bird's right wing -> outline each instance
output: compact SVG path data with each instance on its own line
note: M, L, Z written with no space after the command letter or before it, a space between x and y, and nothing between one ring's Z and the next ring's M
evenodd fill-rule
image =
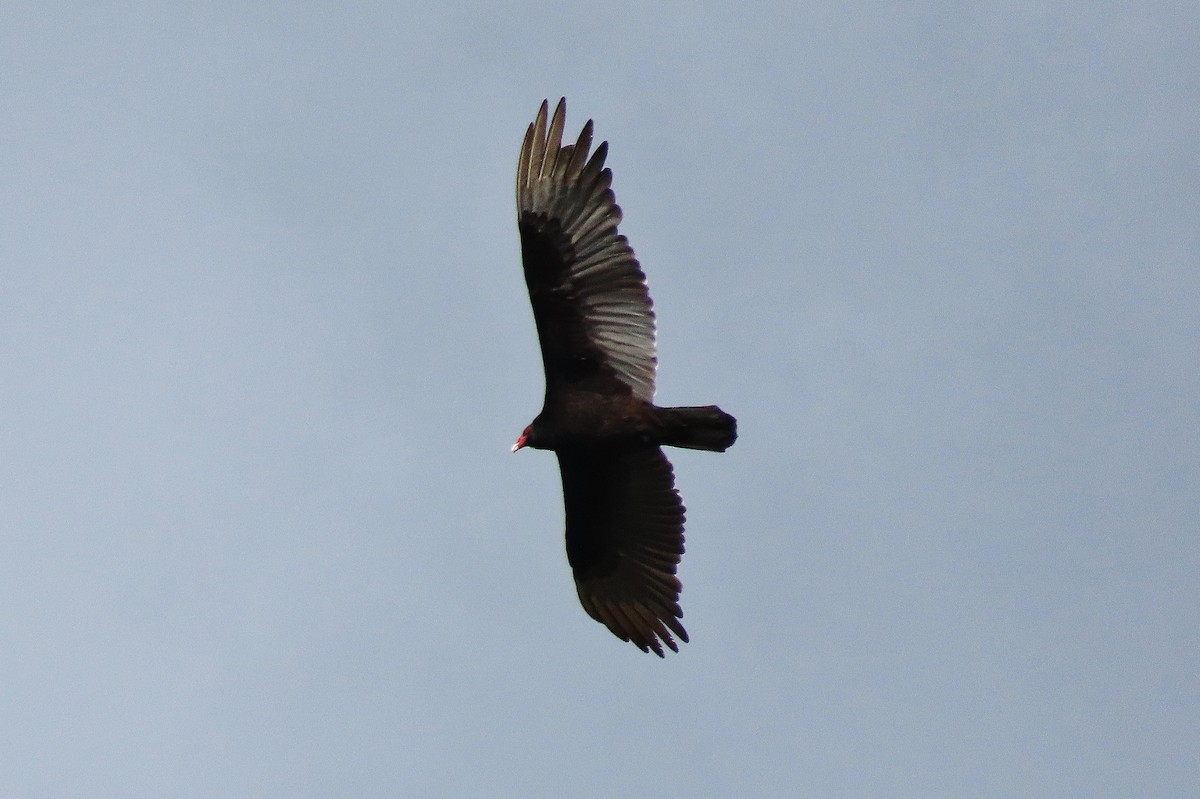
M659 447L631 450L574 450L558 452L565 500L567 554L574 573L579 598L586 612L622 639L663 656L661 642L674 651L679 651L672 633L685 643L688 639L678 601L681 585L675 573L684 549L685 508L675 488L671 464Z
M559 103L547 127L547 105L544 101L535 121L528 128L520 154L516 190L523 265L541 345L549 393L561 387L587 388L602 393L630 393L649 402L653 398L656 362L654 315L643 272L625 237L616 232L622 216L611 188L611 171L604 167L608 143L601 143L589 159L593 128L590 119L574 145L562 146L566 99Z

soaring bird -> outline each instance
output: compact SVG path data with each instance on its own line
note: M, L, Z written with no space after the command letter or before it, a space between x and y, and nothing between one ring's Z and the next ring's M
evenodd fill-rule
M675 574L684 548L685 511L663 445L724 452L736 439L736 419L715 406L666 408L653 405L656 366L655 319L643 272L626 238L616 231L622 215L611 189L612 171L605 167L607 141L591 151L593 124L589 119L574 144L562 145L566 105L563 97L549 120L546 100L526 132L519 156L516 193L523 266L543 358L546 383L543 409L518 437L511 450L529 447L554 451L558 457L564 498L567 554L583 609L618 637L663 657L663 644L678 653L676 640L689 641L678 600L682 585Z

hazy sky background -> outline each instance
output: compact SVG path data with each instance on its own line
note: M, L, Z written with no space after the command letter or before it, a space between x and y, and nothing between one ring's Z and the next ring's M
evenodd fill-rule
M982 13L956 2L727 4L7 3L0 13L0 787L3 797L793 796L966 797L1193 796L1200 778L1200 5L1003 2ZM691 643L662 661L616 639L580 609L565 560L556 459L508 447L541 406L542 369L519 261L512 183L521 139L541 100L567 95L570 136L591 116L610 153L626 233L648 274L659 320L659 402L720 405L739 417L741 438L727 454L673 453L688 516L683 602Z

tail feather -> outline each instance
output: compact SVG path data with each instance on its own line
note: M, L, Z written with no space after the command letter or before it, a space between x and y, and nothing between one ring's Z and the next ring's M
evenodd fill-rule
M664 436L661 443L672 446L709 451L723 452L734 444L737 438L736 419L716 406L662 408Z

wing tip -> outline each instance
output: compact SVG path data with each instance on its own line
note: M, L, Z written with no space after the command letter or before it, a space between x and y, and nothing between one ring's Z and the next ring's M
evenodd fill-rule
M679 652L679 642L688 643L690 638L680 619L684 615L676 602L672 612L658 612L651 607L641 602L630 603L611 600L607 601L597 601L591 597L585 598L581 592L580 599L588 615L605 626L616 637L632 644L645 653L652 652L665 659L664 645L675 653Z

